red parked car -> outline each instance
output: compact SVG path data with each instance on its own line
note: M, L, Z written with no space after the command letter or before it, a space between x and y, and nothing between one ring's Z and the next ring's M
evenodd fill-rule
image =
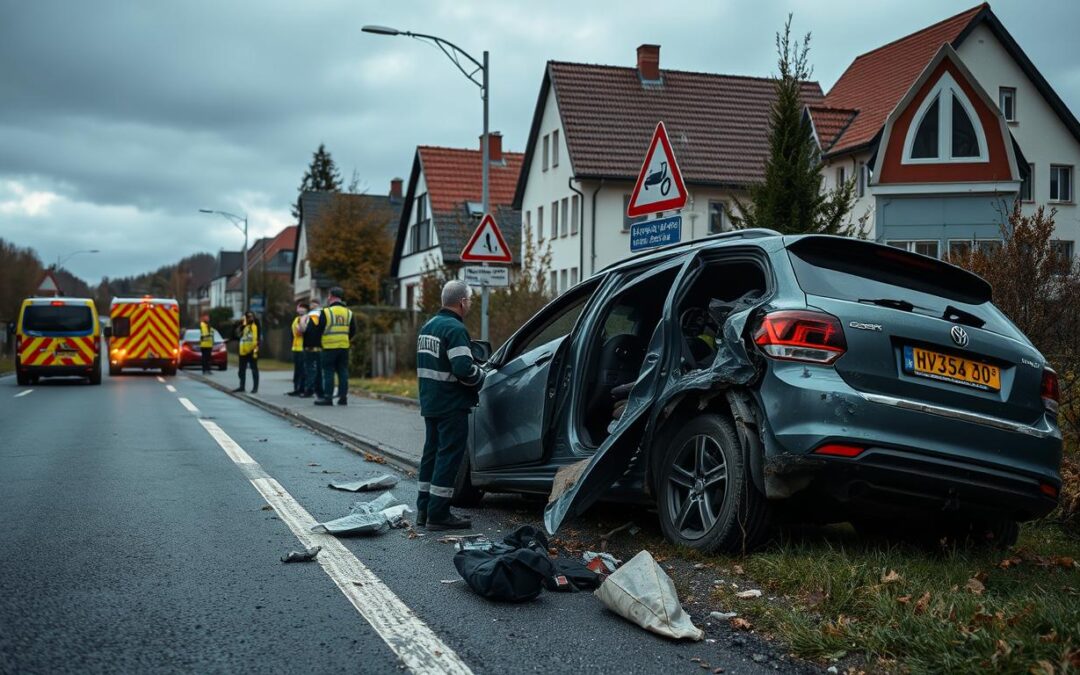
M181 334L179 359L178 368L191 367L201 367L200 331L196 328L183 330ZM214 344L212 350L211 363L214 368L223 371L227 369L227 352L225 340L215 328L214 333Z

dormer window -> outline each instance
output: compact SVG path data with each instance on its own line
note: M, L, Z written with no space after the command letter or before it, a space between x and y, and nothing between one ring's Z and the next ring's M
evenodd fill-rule
M975 110L967 96L950 75L945 73L924 100L916 112L906 138L903 163L972 162L988 162L986 138Z

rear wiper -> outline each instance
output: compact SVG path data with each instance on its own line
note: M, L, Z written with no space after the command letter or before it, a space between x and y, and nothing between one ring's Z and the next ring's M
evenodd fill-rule
M975 327L980 328L986 324L985 320L973 314L947 304L941 318L954 323L961 323Z
M886 298L881 298L877 299L859 299L858 302L872 304L910 312L914 310L915 306L911 303L905 300Z

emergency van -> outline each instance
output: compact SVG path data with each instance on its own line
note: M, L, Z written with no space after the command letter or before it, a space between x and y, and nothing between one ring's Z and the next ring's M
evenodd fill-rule
M101 347L101 334L95 305L92 299L63 297L26 298L21 305L17 321L12 326L16 339L16 376L18 385L35 384L40 377L65 376L86 377L93 386L101 383L100 351Z
M109 375L118 375L125 368L160 369L164 375L175 375L179 356L179 305L175 299L144 296L137 298L113 298L110 309L109 348Z

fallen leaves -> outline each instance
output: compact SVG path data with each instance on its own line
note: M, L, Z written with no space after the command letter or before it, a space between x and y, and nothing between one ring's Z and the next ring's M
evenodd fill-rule
M928 607L931 597L931 593L927 590L915 603L914 608L914 612L918 614L925 612Z
M737 630L741 630L748 631L752 629L752 625L751 622L744 618L740 617L735 617L730 620L730 625L733 629Z
M387 460L383 457L369 452L364 452L363 457L364 461L369 462L380 464L385 464Z
M888 572L882 575L880 580L882 584L888 584L900 582L902 578L900 574L894 570L889 570Z
M985 590L985 584L977 578L970 578L965 585L966 590L975 595L982 595Z

